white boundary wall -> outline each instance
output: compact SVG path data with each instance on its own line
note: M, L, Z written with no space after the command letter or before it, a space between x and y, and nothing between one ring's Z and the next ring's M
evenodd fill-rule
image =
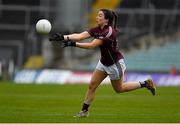
M54 70L47 69L43 69L45 70L21 70L16 73L14 77L14 82L17 83L26 83L45 84L85 84L89 84L90 80L91 80L92 72L85 72L66 70L58 70L52 69ZM180 86L180 74L174 75L154 73L126 73L125 76L125 82L132 81L143 81L150 78L153 79L157 86ZM110 81L108 76L103 82L103 84L110 84Z

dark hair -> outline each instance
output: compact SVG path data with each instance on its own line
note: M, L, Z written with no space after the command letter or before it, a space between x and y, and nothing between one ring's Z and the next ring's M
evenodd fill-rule
M117 25L117 18L118 18L116 13L113 11L106 9L100 9L100 11L102 11L104 13L105 19L108 19L108 24L112 26L116 29ZM114 24L113 26L113 22L114 20Z

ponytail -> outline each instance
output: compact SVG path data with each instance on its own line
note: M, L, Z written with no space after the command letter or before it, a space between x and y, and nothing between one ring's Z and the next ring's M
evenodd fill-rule
M114 17L114 26L115 30L117 27L117 22L118 16L117 15L113 10L112 13Z

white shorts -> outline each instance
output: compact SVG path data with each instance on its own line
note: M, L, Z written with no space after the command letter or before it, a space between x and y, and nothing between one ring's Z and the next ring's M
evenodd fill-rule
M111 81L112 80L116 80L120 79L121 75L124 74L124 73L126 69L125 62L124 64L124 59L120 59L117 63L110 66L106 66L104 65L99 61L96 67L97 70L103 71L107 73L109 76Z

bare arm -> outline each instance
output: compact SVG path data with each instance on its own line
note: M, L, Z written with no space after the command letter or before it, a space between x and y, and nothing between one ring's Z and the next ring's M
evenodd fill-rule
M90 37L90 34L86 31L83 32L78 34L76 34L76 33L68 35L64 35L64 39L67 40L68 40L68 38L74 41L79 41Z
M91 42L87 43L81 43L77 42L76 44L76 48L77 47L85 49L90 49L95 48L101 45L102 45L103 41L99 39L95 39Z

